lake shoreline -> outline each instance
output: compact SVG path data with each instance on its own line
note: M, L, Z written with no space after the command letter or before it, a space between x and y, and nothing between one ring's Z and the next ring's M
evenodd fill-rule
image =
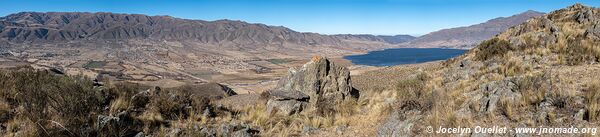
M352 55L343 56L342 58L350 61L354 65L362 65L379 67L394 66L406 64L415 64L434 61L445 60L464 54L467 50L460 49L438 48L392 48L390 49L386 49L380 50L370 51L364 54Z

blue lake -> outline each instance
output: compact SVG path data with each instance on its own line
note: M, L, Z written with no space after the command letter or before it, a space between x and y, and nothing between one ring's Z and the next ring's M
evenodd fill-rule
M377 66L391 66L405 64L410 64L427 62L431 61L444 60L455 57L461 55L468 50L453 49L433 48L398 48L396 49L387 49L379 51L372 51L367 54L359 55L353 55L343 57L349 60L354 64L360 65Z

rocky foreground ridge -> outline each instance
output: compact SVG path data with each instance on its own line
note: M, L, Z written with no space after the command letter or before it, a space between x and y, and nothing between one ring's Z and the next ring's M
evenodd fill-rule
M598 108L600 91L598 87L600 52L600 28L600 9L576 4L527 21L522 24L512 27L489 40L483 42L464 55L444 62L445 67L435 71L424 72L402 80L396 86L398 91L408 91L398 97L398 104L388 119L380 127L378 132L379 136L411 136L418 135L422 136L435 135L425 132L426 126L439 127L473 127L478 126L489 127L496 126L512 128L519 127L576 127L581 128L598 127L598 116L600 112ZM528 136L532 134L516 134L515 131L501 134L482 134L468 133L462 135L471 136L486 136L490 135L509 136ZM563 136L572 134L546 134L543 136ZM414 90L402 90L408 88Z

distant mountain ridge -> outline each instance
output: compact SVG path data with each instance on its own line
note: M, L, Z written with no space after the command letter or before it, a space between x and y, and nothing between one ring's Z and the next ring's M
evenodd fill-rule
M34 12L20 12L22 13L13 14L0 18L0 38L7 39L14 42L20 42L31 41L35 42L46 41L56 41L89 39L122 39L141 38L174 40L193 39L206 43L226 41L267 43L287 41L299 43L305 43L318 42L326 44L339 44L340 41L333 38L313 33L301 33L282 27L269 26L262 24L252 24L239 21L224 20L210 21L181 19L168 16L149 16L138 14L92 13L68 12L50 12L46 13Z
M536 17L542 16L544 13L531 10L525 12L508 17L501 17L489 20L483 23L478 24L469 26L446 29L439 30L419 37L407 43L404 43L403 46L408 47L416 47L429 48L433 47L456 48L471 48L475 45L498 34L511 27L522 23L531 18Z
M339 34L335 35L332 36L334 36L342 38L342 39L357 40L375 41L384 42L392 44L396 44L410 41L416 38L416 37L409 35L380 35L362 34Z
M298 32L282 26L271 26L263 24L248 23L241 21L226 20L208 21L183 19L166 16L150 16L139 14L122 14L102 12L95 13L81 12L21 12L0 18L0 43L63 43L67 41L88 41L97 42L107 40L115 40L119 41L140 39L156 41L188 41L197 45L217 45L223 47L250 49L256 49L267 48L271 50L287 51L291 48L301 50L307 46L317 46L350 50L369 50L394 47L396 43L412 40L414 37L406 35L388 36L360 35L323 35L316 33L310 33Z

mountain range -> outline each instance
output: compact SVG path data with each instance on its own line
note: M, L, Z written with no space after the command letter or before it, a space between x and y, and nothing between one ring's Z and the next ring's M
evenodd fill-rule
M470 26L444 29L427 34L419 37L407 43L404 43L403 46L408 47L433 48L437 47L450 48L461 48L468 49L473 47L484 40L491 38L496 35L502 32L510 27L520 24L526 21L531 18L536 17L542 16L544 13L531 10L525 12L508 17L501 17L489 20L483 23L472 25Z
M212 47L228 48L234 50L251 50L280 52L284 51L313 52L323 53L313 50L315 46L338 52L348 53L386 48L403 47L417 47L424 48L435 47L458 48L468 48L475 44L495 35L511 26L521 23L530 18L542 15L544 13L533 11L528 11L513 16L496 18L483 23L470 26L446 29L434 32L418 37L407 35L396 35L392 36L363 34L350 34L324 35L316 33L310 33L298 32L285 27L230 20L224 20L210 21L183 19L166 16L150 16L138 14L122 14L101 12L97 13L77 12L21 12L0 18L0 44L4 45L24 43L63 43L67 41L74 43L103 43L107 40L116 41L126 41L143 39L152 43L160 43L166 41L174 41L203 48Z
M298 32L285 27L260 24L248 23L241 21L226 20L208 21L183 19L166 16L149 16L138 14L130 14L71 12L50 12L46 13L34 12L21 12L0 18L0 43L10 43L14 44L27 43L64 43L68 41L72 43L106 43L103 41L120 41L143 40L150 43L161 44L165 41L178 42L190 47L216 49L213 47L226 48L237 51L250 50L273 52L284 52L292 51L310 53L322 53L320 50L345 53L393 47L393 44L410 40L414 37L405 35L391 36L357 35L323 35L315 33L308 33ZM135 45L140 43L130 42L129 45ZM312 50L316 45L319 50Z

